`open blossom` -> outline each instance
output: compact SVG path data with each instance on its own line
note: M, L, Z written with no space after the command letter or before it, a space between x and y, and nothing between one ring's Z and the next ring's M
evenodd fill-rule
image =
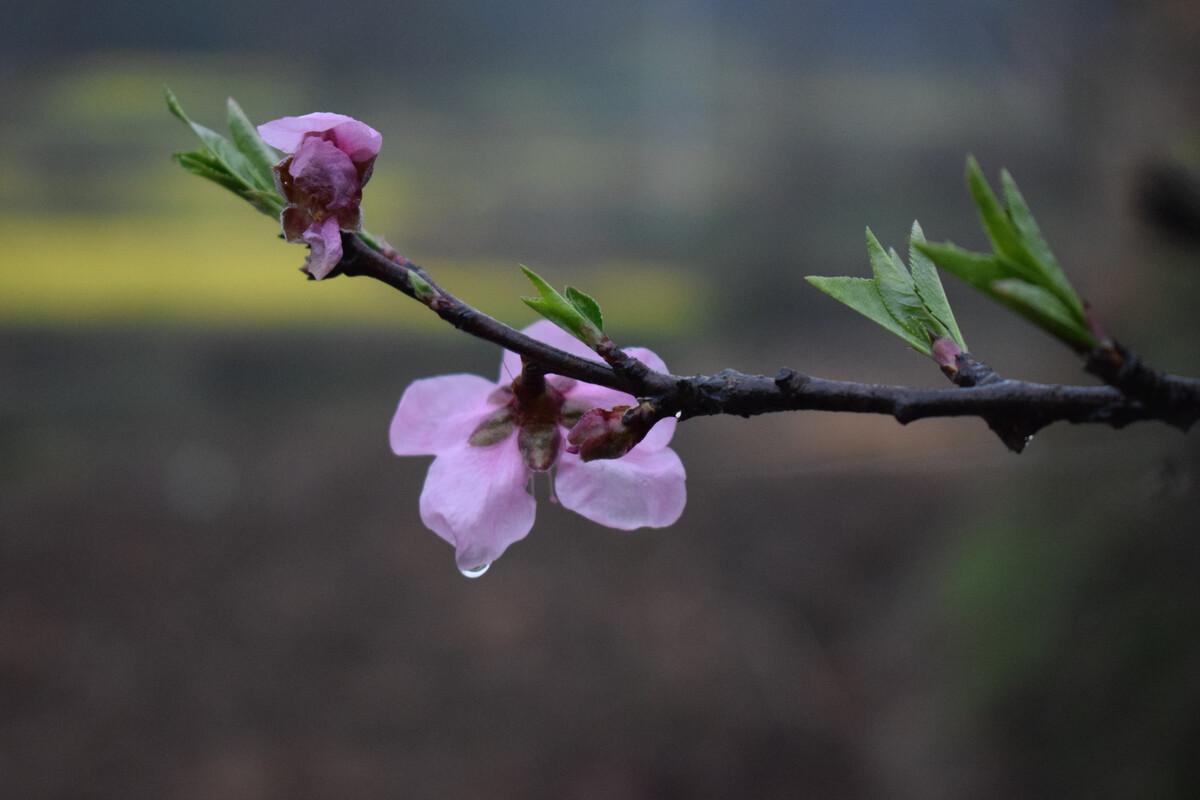
M476 571L497 559L509 545L525 537L535 523L535 501L529 490L531 473L554 469L554 490L561 505L605 526L624 530L672 525L680 516L686 503L685 470L676 453L668 447L676 426L675 418L662 419L622 459L585 461L562 446L568 430L590 409L636 404L632 395L557 376L524 376L519 355L505 350L498 384L476 375L454 374L415 381L406 388L390 427L391 448L398 455L435 455L419 500L422 522L456 548L456 563L462 571ZM581 357L599 360L585 346L547 321L536 322L524 331L527 335ZM642 348L629 348L628 353L657 371L667 369L657 354Z
M285 117L257 126L264 142L290 155L274 167L277 187L288 203L280 218L286 241L309 244L310 252L304 268L315 279L324 278L342 258L341 231L361 231L361 209L362 188L369 179L382 142L382 135L365 124L345 115L323 112L317 112L298 117Z

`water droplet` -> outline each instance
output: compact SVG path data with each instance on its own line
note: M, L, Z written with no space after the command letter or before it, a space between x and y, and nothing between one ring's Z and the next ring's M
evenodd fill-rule
M491 565L489 562L473 568L464 569L460 569L461 574L468 579L475 579L480 577L488 571Z
M682 415L682 411L676 411L674 415L676 419L681 419Z

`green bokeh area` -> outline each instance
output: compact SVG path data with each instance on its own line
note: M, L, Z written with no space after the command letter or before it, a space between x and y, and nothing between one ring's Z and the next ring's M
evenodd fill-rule
M365 224L478 308L519 327L534 320L523 263L556 287L577 286L602 304L605 329L621 344L651 346L677 374L790 369L836 379L946 387L943 375L905 343L812 288L803 276L871 275L862 230L903 251L914 218L930 241L990 249L963 181L963 156L973 152L990 180L1011 169L1067 277L1119 338L1162 368L1200 376L1200 247L1184 212L1200 154L1200 18L1192 4L1000 1L672 2L385 3L77 3L49 0L0 15L0 694L0 798L514 798L1195 798L1200 730L1200 437L1151 424L1115 430L1053 425L1015 457L976 419L917 421L816 413L688 420L672 441L688 470L688 509L673 528L624 534L598 527L552 503L540 479L536 528L475 582L457 574L451 548L422 526L417 503L430 459L392 456L387 424L410 381L452 372L498 375L497 348L457 334L419 304L369 279L304 280L304 248L280 241L276 223L170 161L196 144L162 102L168 84L197 122L222 130L228 94L256 121L319 110L349 113L382 131L385 144L364 199ZM1087 383L1075 354L945 273L944 290L973 353L1008 377Z

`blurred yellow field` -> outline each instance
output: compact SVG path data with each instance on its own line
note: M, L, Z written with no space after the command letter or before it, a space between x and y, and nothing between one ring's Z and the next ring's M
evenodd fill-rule
M298 271L306 250L275 239L271 222L180 173L180 184L204 190L219 213L206 212L193 219L149 216L0 218L0 229L11 264L28 267L8 270L0 297L0 321L16 323L82 324L148 321L172 324L255 327L317 324L439 329L445 325L415 304L374 282L343 280L308 282ZM545 268L545 274L560 283L570 280L592 288L603 301L614 331L671 331L686 325L701 308L702 292L695 281L686 280L681 268L670 265L639 262L596 264L567 273ZM441 283L494 316L519 325L534 318L518 298L530 292L515 263L501 259L443 259L433 256L424 260ZM635 274L638 292L603 288L632 285Z

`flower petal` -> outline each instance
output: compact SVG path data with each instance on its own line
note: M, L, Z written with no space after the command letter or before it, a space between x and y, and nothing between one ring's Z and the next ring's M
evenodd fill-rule
M566 383L566 378L557 383L552 376L551 381L562 390L569 401L577 402L590 408L611 408L618 405L632 405L637 402L633 396L611 389L582 382ZM547 320L540 320L523 329L522 333L559 349L592 361L601 362L601 358L583 343ZM676 420L670 418L659 421L632 452L660 450L670 443L676 428ZM503 353L500 374L500 384L507 385L521 372L521 360L518 354L506 349ZM626 353L642 362L655 371L667 372L666 364L659 356L649 349L641 347L624 348Z
M323 222L312 224L302 235L303 241L311 247L303 269L316 280L320 280L327 276L341 260L343 253L338 222L334 217L328 217Z
M304 241L304 233L312 223L311 216L305 211L294 205L289 205L282 210L281 217L281 228L286 241L296 243Z
M610 409L618 405L636 405L636 399L631 395L608 388L582 382L578 382L565 393L567 400L576 405L584 405L590 408L599 408ZM671 417L659 421L634 450L660 450L669 444L675 432L677 421ZM659 372L668 372L665 363L659 356L649 349L640 347L623 348L627 354L637 359L652 369Z
M286 199L312 212L336 212L343 209L356 208L361 201L361 183L356 169L351 159L332 142L310 138L304 142L291 160L288 171L292 178L290 191L286 191Z
M488 402L488 396L496 386L478 375L464 374L452 374L414 381L404 391L390 426L390 440L392 451L398 455L435 455L466 443L474 430L496 406Z
M602 360L585 345L547 320L539 320L521 331L525 335L582 358L598 362ZM503 353L500 374L500 383L505 384L510 383L521 371L521 357L517 354L506 349Z
M349 122L357 122L352 118L345 115L327 112L315 112L301 116L288 116L261 124L257 128L260 135L266 143L285 153L294 153L308 133L320 133Z
M534 498L525 490L529 474L522 462L514 438L510 437L501 443L487 447L476 447L466 444L442 452L431 465L420 499L420 514L425 525L455 547L457 564L460 569L472 569L491 563L501 556L509 545L523 538L533 526L536 508Z
M381 148L382 137L379 132L362 122L345 115L326 112L316 112L298 117L284 117L258 126L259 135L270 145L286 153L296 153L310 134L320 134L332 139L336 147L350 158L356 167L362 184L368 180L373 163Z
M348 155L355 164L361 167L374 161L381 149L382 137L380 133L366 124L354 119L348 119L332 129L338 148Z
M676 430L678 420L673 417L668 417L656 423L643 439L631 452L649 452L661 450L667 447L671 441Z
M667 527L678 520L686 503L685 470L674 450L644 451L636 448L621 459L582 462L577 455L564 452L560 457L555 483L556 494L564 507L602 525L628 531L640 527Z

